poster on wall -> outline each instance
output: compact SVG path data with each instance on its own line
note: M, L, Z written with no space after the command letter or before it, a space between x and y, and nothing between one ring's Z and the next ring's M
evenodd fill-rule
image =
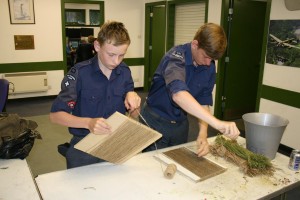
M286 66L295 67L300 67L300 20L270 20L267 50L266 62L270 64Z
M10 19L11 24L33 24L35 23L34 8L34 4L33 0L8 0L9 5Z

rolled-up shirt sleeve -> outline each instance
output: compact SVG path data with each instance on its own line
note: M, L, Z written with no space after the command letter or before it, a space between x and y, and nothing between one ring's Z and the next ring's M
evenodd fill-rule
M165 64L167 65L163 74L168 92L169 92L169 96L172 100L172 95L180 91L189 91L185 81L186 79L185 63L184 54L176 51L174 51L169 54L168 62Z

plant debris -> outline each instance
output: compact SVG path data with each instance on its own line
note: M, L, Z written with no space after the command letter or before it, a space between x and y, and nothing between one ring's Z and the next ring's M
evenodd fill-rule
M240 167L243 172L249 176L254 177L252 176L263 175L272 176L275 170L270 160L270 159L263 155L254 153L245 148L238 144L236 140L229 140L220 135L218 135L215 140L215 144L214 145L210 145L210 150L213 155L216 155L228 159L235 164Z

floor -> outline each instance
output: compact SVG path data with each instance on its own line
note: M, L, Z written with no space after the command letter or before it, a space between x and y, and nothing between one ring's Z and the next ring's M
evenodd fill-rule
M31 169L34 177L38 176L38 175L56 171L66 169L66 165L65 158L58 153L57 149L57 145L70 141L71 136L66 128L59 125L52 124L49 119L49 112L53 101L55 97L44 97L42 98L37 98L19 99L9 100L6 107L6 111L9 113L18 113L20 117L38 122L38 130L42 136L42 139L36 139L33 147L28 157L26 158ZM198 131L197 120L193 117L189 116L190 126L188 141L194 141L197 137ZM280 196L273 199L273 200L282 199L290 200L299 199L300 193L300 187L298 187L289 192L284 196ZM244 134L244 126L242 120L236 120L236 123L241 132L242 137ZM209 126L208 133L208 137L214 136L218 133L217 131L210 127ZM142 98L142 102L144 101L147 94L143 92L137 91Z

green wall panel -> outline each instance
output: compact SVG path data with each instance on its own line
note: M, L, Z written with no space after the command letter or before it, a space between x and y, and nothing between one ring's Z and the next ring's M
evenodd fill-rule
M40 71L62 70L66 70L64 68L63 61L55 61L51 62L42 62L22 63L14 63L4 64L0 64L0 73L6 73L21 72ZM124 61L128 66L131 66L144 65L144 58L125 58Z
M22 72L37 71L45 71L58 70L62 70L64 69L62 61L55 61L51 62L41 62L23 63L14 63L4 64L0 64L0 73Z
M124 58L123 62L124 61L128 66L131 66L144 65L144 58Z
M276 102L290 106L298 108L300 108L300 93L295 92L278 88L273 87L264 85L263 84L261 94L261 98Z

